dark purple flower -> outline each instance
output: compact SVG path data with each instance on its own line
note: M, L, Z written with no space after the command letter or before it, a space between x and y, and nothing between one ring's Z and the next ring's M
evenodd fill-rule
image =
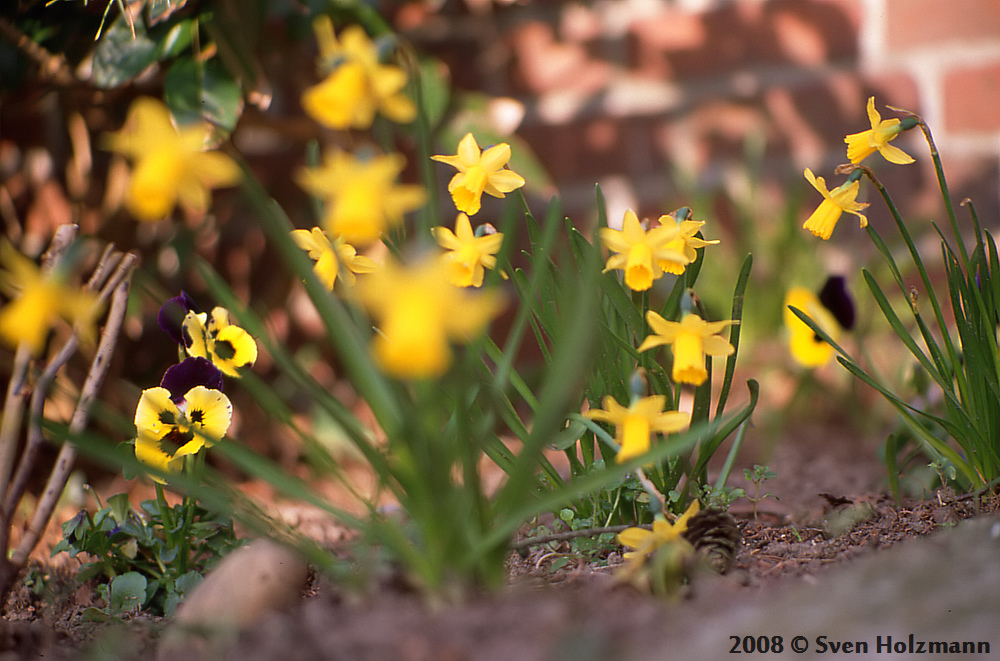
M848 290L844 276L836 275L828 278L818 297L823 306L827 308L845 330L849 330L853 327L855 319L855 311L852 296Z
M189 295L182 291L179 295L166 301L160 309L158 316L158 322L161 329L165 332L178 344L183 344L183 338L182 327L184 319L189 311L199 312L198 308L194 301Z
M169 391L172 399L176 404L182 401L189 390L199 385L215 390L223 391L223 375L209 360L199 357L190 357L179 363L168 368L161 381L161 386Z

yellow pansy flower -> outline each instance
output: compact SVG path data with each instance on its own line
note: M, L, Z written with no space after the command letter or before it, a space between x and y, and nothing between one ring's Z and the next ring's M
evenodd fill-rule
M177 473L183 465L183 457L196 454L204 447L210 447L224 437L231 423L232 407L230 400L220 391L197 385L188 391L178 404L173 401L169 392L164 386L144 390L137 407L134 421L137 431L134 448L137 460L163 473ZM153 476L156 481L163 482L162 478Z
M792 287L786 294L783 309L784 323L789 333L789 348L794 360L806 367L816 367L827 363L833 355L834 351L833 347L821 338L788 308L795 307L807 315L835 341L839 338L840 326L833 314L825 307L814 293L803 287Z
M9 299L0 310L0 338L13 348L24 342L35 356L39 355L44 347L46 336L58 319L62 318L74 325L83 343L88 344L94 341L94 323L101 310L97 295L89 291L67 285L58 271L46 274L31 260L17 251L13 245L3 240L0 244L0 263L6 270L0 272L0 289Z
M240 180L240 169L230 157L218 151L206 151L206 140L210 133L210 127L206 124L178 128L173 125L168 108L156 99L142 97L132 102L124 129L108 136L108 147L129 157L134 164L125 201L126 207L133 216L142 221L158 221L169 215L178 203L193 213L203 213L209 207L211 189L235 185Z
M914 118L909 118L902 122L897 118L882 120L880 115L875 108L875 99L873 95L867 102L867 112L871 125L871 129L846 136L844 140L847 145L847 155L851 162L857 164L872 154L877 151L890 162L897 164L908 164L914 162L913 158L900 149L887 143L896 138L902 131L912 128L918 124Z
M846 182L832 191L828 191L823 177L815 177L810 169L806 168L804 174L807 180L823 195L824 199L819 206L804 223L803 227L822 239L828 240L842 213L846 212L858 216L862 228L867 227L867 217L859 212L868 207L868 203L859 203L855 201L860 189L860 181L852 175ZM857 171L859 178L861 170Z
M690 423L690 413L663 410L666 405L666 397L662 395L654 395L634 400L627 408L621 405L612 396L606 396L603 400L604 409L592 409L585 414L590 419L611 423L616 426L616 441L620 447L615 460L621 462L643 454L650 450L652 433L673 433L687 428Z
M239 369L253 365L257 358L258 351L255 339L245 329L229 323L229 312L225 308L217 307L212 310L211 318L205 313L188 312L183 322L183 333L188 355L208 359L223 373L231 377L240 377Z
M604 228L599 229L599 237L603 245L614 253L608 258L604 272L611 270L623 270L625 284L634 291L644 291L650 288L654 280L662 277L664 271L663 264L678 264L685 265L690 262L683 252L667 246L680 237L680 227L673 221L648 230L644 230L635 212L628 209L624 215L622 229Z
M481 209L481 197L483 193L502 199L505 194L523 186L526 182L521 176L504 167L511 157L511 147L505 143L497 144L482 151L472 133L467 133L459 143L456 155L452 156L434 155L432 159L455 167L458 171L449 183L448 189L458 210L472 216Z
M405 158L400 154L376 155L366 159L358 159L346 152L334 151L325 156L323 164L317 168L306 168L299 171L298 182L307 191L324 199L326 203L323 228L329 236L341 238L351 245L366 245L376 240L385 231L402 223L404 214L422 206L426 199L425 190L419 185L400 185L395 182L405 166Z
M478 287L482 285L486 268L493 269L496 265L496 254L503 244L503 234L495 232L476 237L472 229L470 221L466 213L459 213L456 219L454 232L443 226L435 227L431 230L438 244L447 251L441 257L449 267L451 284L462 287Z
M733 353L734 347L717 333L738 321L732 320L713 322L706 322L694 313L686 313L680 322L667 321L655 311L648 311L646 317L647 321L654 334L647 336L638 348L639 353L662 345L672 345L674 358L671 378L677 383L686 383L699 386L707 379L708 374L705 364L705 356L727 356Z
M407 81L406 73L400 67L379 63L378 50L360 26L354 25L344 28L338 41L329 16L320 16L313 24L320 50L321 63L330 71L322 82L305 90L301 99L302 105L307 114L326 127L338 130L370 128L377 111L396 123L409 123L416 117L416 105L402 91Z
M403 379L433 378L442 375L452 362L451 341L467 341L483 330L502 308L502 299L493 292L475 293L452 284L450 269L440 258L430 258L411 266L403 266L392 259L374 273L359 281L352 291L372 316L377 326L377 332L371 344L371 350L376 362L385 373Z
M314 227L310 230L298 229L291 232L292 238L299 247L307 251L310 258L316 261L314 269L319 279L328 289L333 290L337 278L343 265L342 280L351 287L356 281L355 274L373 272L378 266L376 262L367 257L357 254L357 250L341 237L331 240L321 228Z

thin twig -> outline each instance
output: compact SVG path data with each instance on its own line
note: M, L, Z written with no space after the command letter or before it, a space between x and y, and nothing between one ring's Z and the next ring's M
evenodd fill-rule
M47 394L50 386L62 368L76 352L79 344L79 337L74 332L61 348L56 356L52 358L36 381L32 394L28 415L28 437L17 467L3 502L3 517L9 520L22 496L34 469L38 453L44 442L41 426Z
M21 498L34 468L38 453L44 442L41 426L45 403L50 386L60 371L76 351L79 345L79 334L75 328L55 357L50 361L36 382L30 405L28 438L13 478L3 498L1 521L9 519ZM135 256L130 254L123 259L120 254L105 250L103 257L87 285L88 289L104 282L104 287L99 293L99 305L109 297L126 278L135 262ZM117 269L111 278L107 280L107 275L111 270L110 263L117 263Z
M635 527L647 530L651 530L651 526L646 524L639 525L623 525L589 528L549 534L518 540L510 544L511 550L518 550L555 541L564 541L582 537L592 537L607 533L619 533L629 528Z
M90 408L107 372L125 318L131 281L126 276L116 283L111 306L103 333L71 420L69 430L71 437L82 432L89 420ZM22 567L48 523L68 480L75 461L76 449L72 442L68 441L63 444L52 472L19 546L10 558L15 567ZM136 256L130 253L123 261L122 266L126 266L129 273L136 260Z
M3 409L3 421L0 427L0 502L5 501L8 494L16 453L18 435L25 405L30 394L30 389L25 387L27 376L32 358L31 350L23 341L17 349ZM42 258L42 270L47 273L56 268L74 240L78 229L78 225L63 225L58 228L48 248ZM0 508L0 543L0 550L6 550L8 520L5 506Z
M0 18L0 36L5 37L12 42L23 52L38 64L42 79L49 78L57 85L70 86L80 82L74 75L70 66L62 55L54 55L34 41L16 27L7 18Z
M23 387L25 378L32 359L31 351L27 344L22 343L15 352L13 367L0 423L0 551L5 552L9 543L10 523L6 510L2 505L3 499L10 481L24 409L31 391Z

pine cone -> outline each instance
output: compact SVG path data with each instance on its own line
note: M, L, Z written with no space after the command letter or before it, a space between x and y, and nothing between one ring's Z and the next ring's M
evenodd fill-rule
M720 574L724 574L732 565L741 543L741 532L734 519L728 512L711 508L698 511L688 522L687 529L681 534L708 562L709 566Z

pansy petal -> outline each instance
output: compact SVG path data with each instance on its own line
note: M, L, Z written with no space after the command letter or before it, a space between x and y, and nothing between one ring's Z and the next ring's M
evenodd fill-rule
M207 445L211 445L224 437L230 427L232 416L232 404L226 395L219 391L210 389L203 386L196 386L185 395L186 405L185 414L197 436Z
M162 378L160 386L168 390L174 403L182 401L189 390L199 385L212 389L221 391L223 387L223 374L208 360L201 357L188 357L183 361L168 368Z
M157 438L161 437L167 428L177 422L181 418L181 413L171 399L170 392L164 387L155 387L143 391L137 406L134 422L139 435L145 434Z

